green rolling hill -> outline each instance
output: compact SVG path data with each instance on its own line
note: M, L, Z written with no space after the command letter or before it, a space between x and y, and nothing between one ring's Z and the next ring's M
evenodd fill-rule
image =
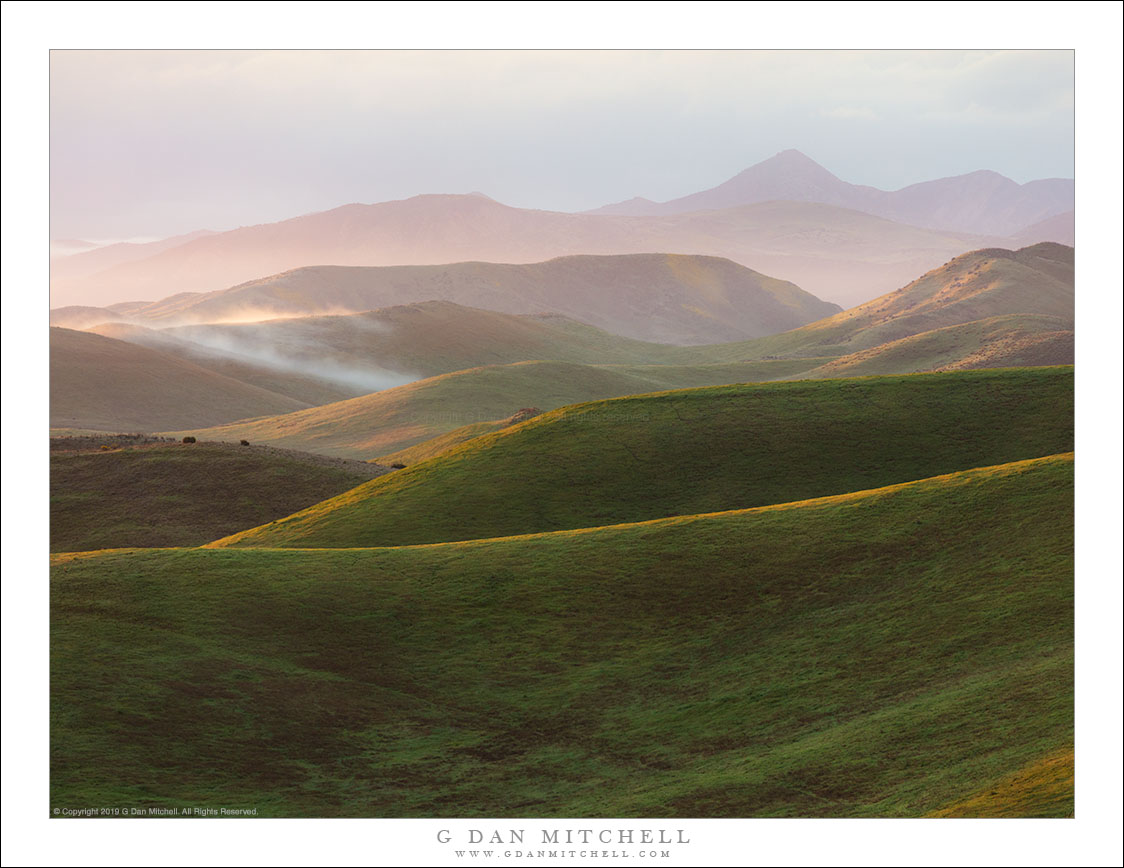
M418 547L332 550L222 549L128 550L54 556L51 591L51 804L254 807L264 816L532 817L912 817L954 809L974 815L996 811L995 804L969 804L982 793L1008 799L1012 777L1073 748L1072 456L1062 454L802 502L574 531ZM950 443L941 460L974 463L984 451L1050 448L1046 431L1006 448L998 438L973 447L981 432L949 425L927 442L895 440L920 471L922 452ZM870 467L832 446L838 430L828 427L820 436L824 459L814 472L859 481L890 457L870 451ZM999 373L973 375L988 388L971 390L968 377L914 378L959 385L964 407L1004 390ZM831 384L856 407L886 413L863 380ZM780 452L768 462L797 495L802 487L797 456ZM499 435L517 455L519 439L544 423L534 419ZM851 431L854 441L897 433L892 423L874 432L868 423ZM1071 790L1044 811L1061 817L1073 811ZM503 462L492 456L493 483L504 488ZM1033 403L1031 379L1015 385ZM679 456L697 470L706 455ZM755 441L736 437L746 453Z
M496 429L515 412L526 407L550 409L591 400L684 387L787 377L826 359L805 359L704 365L587 365L556 361L531 361L473 368L429 378L344 401L277 416L259 418L221 426L175 431L176 436L191 434L201 439L235 441L241 439L338 456L368 459L411 447L453 432L451 440L458 442L485 429Z
M344 547L422 544L586 527L755 506L844 493L965 469L1068 451L1073 448L1073 370L1065 367L987 371L713 387L629 397L563 408L481 437L286 518L215 543L222 546Z
M689 342L705 334L760 334L778 316L809 320L805 293L707 256L580 257L532 266L301 269L218 293L168 299L151 314L158 319L209 305L230 317L331 310L444 283L477 301L520 287L520 316L432 300L364 313L158 330L113 323L97 335L52 328L52 424L81 430L161 430L255 445L159 443L52 452L51 805L252 806L263 816L1056 817L1073 816L1073 366L1073 248L1041 243L1018 251L987 249L960 256L894 293L783 334L708 346L672 346L616 336L553 312L529 277L556 274L625 334ZM632 319L651 279L665 302L654 323ZM723 322L737 298L763 300L764 320ZM613 298L605 284L630 257L640 268ZM354 458L409 465L394 474Z
M434 457L461 443L476 437L502 430L541 414L540 408L521 408L518 412L505 419L473 423L456 428L443 434L378 458L377 462L387 466L399 464L405 466Z

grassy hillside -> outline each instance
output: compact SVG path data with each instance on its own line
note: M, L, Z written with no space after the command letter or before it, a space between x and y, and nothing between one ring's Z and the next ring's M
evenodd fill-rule
M964 254L914 280L902 289L792 331L756 340L717 346L680 349L674 360L716 362L746 359L850 354L942 328L1011 315L1052 317L1072 328L1074 314L1074 249L1059 244L1044 243L1014 251L990 247Z
M588 530L415 548L311 551L212 549L107 552L55 556L52 581L52 805L220 805L280 816L922 816L993 787L1041 758L1072 747L1072 459L1057 456L802 503ZM1070 794L1051 810L1072 812Z
M335 547L419 544L558 530L756 506L860 490L964 469L1051 454L1073 449L1073 371L1068 367L716 387L637 396L564 408L482 437L274 523L239 534L216 544L231 546Z
M385 468L359 462L348 462L264 447L200 443L192 444L160 444L82 452L52 450L50 461L50 534L52 551L84 551L103 548L201 545L220 536L284 516L346 490L385 472Z
M946 370L1073 364L1074 338L1073 323L1056 317L1008 315L981 320L922 333L837 358L803 373L807 377L844 377Z
M790 375L824 360L799 360L706 365L591 366L562 362L537 361L475 368L430 378L361 397L292 413L209 428L178 431L207 439L235 441L242 439L333 455L366 459L398 451L469 426L461 435L476 436L482 423L493 428L522 407L549 409L591 400L689 386L774 379Z
M446 433L406 448L375 459L378 463L388 466L399 464L406 466L434 457L468 440L513 426L541 414L540 408L522 408L520 411L505 419L473 423L456 428Z
M50 331L50 427L115 431L146 431L216 424L245 418L289 412L307 406L302 402L220 374L168 354L94 334L53 327Z

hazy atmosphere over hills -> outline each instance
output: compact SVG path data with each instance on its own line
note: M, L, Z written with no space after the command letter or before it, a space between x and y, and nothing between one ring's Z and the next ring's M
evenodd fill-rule
M86 276L52 281L52 305L103 305L165 297L176 293L218 290L299 267L314 265L412 265L456 263L471 260L498 263L532 263L561 256L647 253L698 254L728 258L751 269L793 283L819 297L847 306L898 287L918 273L962 252L991 243L995 238L914 227L857 211L819 203L775 201L664 217L625 217L572 214L512 208L482 196L433 195L371 205L353 204L284 221L213 234Z
M716 188L663 204L636 200L578 215L507 207L479 193L468 196L423 196L372 205L355 204L287 220L220 233L201 232L147 245L118 245L59 259L52 271L52 306L103 306L146 298L156 286L162 294L212 291L304 265L420 265L475 260L499 263L523 263L572 254L701 253L724 257L798 285L824 299L849 306L900 286L913 273L932 267L952 255L1009 237L1072 243L1073 180L1044 179L1022 185L989 171L917 184L891 193L845 183L798 151L788 150L752 167Z

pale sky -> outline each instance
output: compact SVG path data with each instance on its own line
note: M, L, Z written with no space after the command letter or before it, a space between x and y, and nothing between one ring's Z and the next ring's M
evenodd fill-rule
M778 151L796 147L846 181L888 189L979 169L992 169L1019 181L1074 175L1072 51L263 51L55 51L51 52L51 233L53 238L139 238L273 221L353 202L377 202L425 193L483 192L508 205L569 211L582 210L640 195L660 202L713 186Z

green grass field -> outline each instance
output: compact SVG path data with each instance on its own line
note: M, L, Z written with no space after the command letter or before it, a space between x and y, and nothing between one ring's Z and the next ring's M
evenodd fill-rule
M54 556L51 591L51 806L127 805L256 807L264 816L853 817L924 816L1009 787L1012 777L1073 747L1072 456L1062 454L798 503L576 531L418 547L329 550L215 549L129 550ZM718 417L758 420L729 439L773 469L725 490L765 497L789 484L794 496L958 461L967 467L989 454L1051 448L1063 433L1069 370L894 379L884 397L868 381L834 382L850 411L831 423L831 402L818 385L732 390L738 401L644 398L654 420L685 418L650 461L677 459L703 477L713 459L688 432L713 429ZM501 489L507 460L494 446L558 426L537 419L452 453L482 460ZM932 389L948 418L925 442L902 427L926 402L902 403L911 388ZM595 431L607 445L620 429L577 425L562 429L580 456ZM628 455L604 447L599 464L552 462L597 479ZM794 414L813 406L828 423L784 426L769 402ZM533 480L506 487L514 517L541 518L521 493ZM583 495L558 514L587 521ZM1052 802L1049 815L1072 813L1072 795ZM710 478L683 505L701 503ZM449 458L417 466L436 473ZM729 473L743 482L747 460ZM516 458L544 454L512 448Z
M1073 448L1073 370L1062 367L714 387L616 399L564 408L480 437L271 524L229 537L216 545L279 547L341 547L421 544L568 529L765 505L861 490L961 470L1069 451Z

